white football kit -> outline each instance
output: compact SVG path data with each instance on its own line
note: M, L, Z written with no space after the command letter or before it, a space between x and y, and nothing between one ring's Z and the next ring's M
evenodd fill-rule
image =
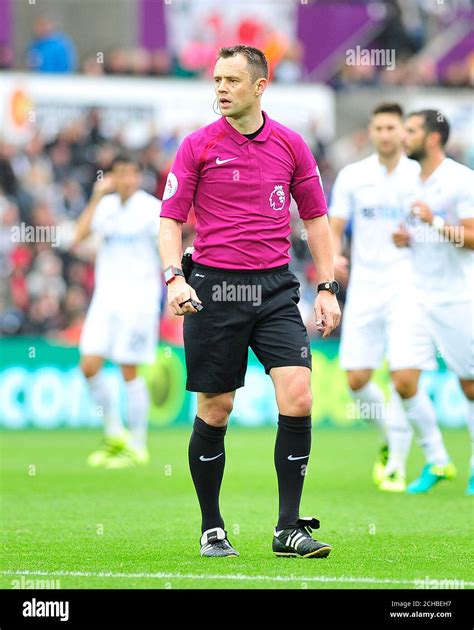
M81 335L80 350L82 354L100 356L121 364L136 365L155 361L161 293L161 269L157 246L161 201L142 190L137 190L123 205L117 193L105 195L98 204L94 214L91 229L102 236L102 242L97 256L95 270L95 289Z
M414 298L415 292L411 254L408 248L397 248L392 239L393 233L405 219L406 198L413 190L420 168L418 163L403 156L393 171L389 175L376 154L346 167L339 173L334 184L330 209L330 216L352 221L351 272L342 322L340 357L341 367L346 370L367 369L378 369L386 356L391 370L414 368L419 369L434 369L436 365L434 344L424 328L421 313Z
M410 234L410 249L413 256L416 294L424 316L425 325L446 363L458 376L469 380L474 379L474 250L459 246L463 243L462 229L456 232L455 237L450 243L437 229L408 214L407 222ZM474 217L474 174L471 169L449 158L445 159L425 182L417 177L415 187L406 202L408 213L410 204L417 200L427 204L435 215L444 218L447 224L459 226L461 220Z

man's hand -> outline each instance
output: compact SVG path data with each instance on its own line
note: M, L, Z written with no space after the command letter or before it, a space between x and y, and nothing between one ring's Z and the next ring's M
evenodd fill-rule
M404 224L400 224L398 230L392 233L392 238L395 245L400 248L404 247L408 247L410 242L410 235Z
M77 221L75 233L69 248L73 253L76 248L84 239L88 237L91 232L91 227L95 211L103 196L114 191L115 187L114 179L111 174L106 174L103 179L96 181L93 187L91 197L87 205Z
M111 174L106 174L103 179L96 181L93 187L92 192L92 197L101 197L107 194L114 192L115 188L114 180Z
M411 210L414 216L418 217L422 221L431 225L434 217L433 213L429 206L425 203L421 201L416 201L411 204Z
M338 302L335 295L328 291L320 291L317 296L315 301L314 308L316 319L316 323L318 331L323 332L322 337L326 339L339 324L341 318L341 314Z
M196 313L197 311L188 300L192 299L201 304L201 301L192 287L188 285L183 277L178 276L173 279L168 286L167 300L172 312L176 315L181 316L187 313Z

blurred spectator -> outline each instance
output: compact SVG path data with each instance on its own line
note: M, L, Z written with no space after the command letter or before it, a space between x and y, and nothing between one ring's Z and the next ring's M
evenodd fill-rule
M449 86L458 87L469 87L474 85L474 51L469 57L463 60L451 62L448 66L444 75L444 83Z
M102 133L100 128L101 120L101 114L100 109L92 108L89 112L86 123L88 128L87 135L84 141L89 145L96 145L100 144L106 140Z
M94 285L94 274L92 265L78 259L73 259L68 262L65 276L67 284L79 286L83 289L88 300L92 297Z
M167 50L158 49L153 52L151 58L151 74L159 76L164 76L172 74L172 61L171 56Z
M31 195L25 191L19 182L11 163L6 156L10 150L4 144L0 149L0 199L4 198L15 204L18 208L20 219L24 220L29 217L33 203Z
M75 46L71 38L66 34L55 30L55 26L53 21L46 17L38 17L34 23L33 30L35 36L27 48L27 65L30 70L47 73L69 73L76 71L77 61Z
M277 65L274 71L274 77L276 81L287 83L294 83L300 80L303 74L302 62L303 56L303 48L300 42L295 41L290 43L280 62Z
M0 43L0 70L7 70L12 68L14 64L14 56L12 48L6 44Z
M129 54L126 50L122 49L115 49L106 55L105 72L108 74L128 74L130 70L130 65Z
M152 61L150 53L146 49L142 48L135 48L130 53L130 57L129 61L130 65L130 70L131 74L136 75L142 75L142 76L150 74L152 65Z
M84 289L79 285L71 285L67 290L62 306L63 314L63 329L58 333L57 338L71 345L78 345L79 343L82 327L85 319L85 315L89 301L89 298Z
M198 76L209 70L215 61L216 57L216 49L212 44L197 40L192 40L183 48L175 66L174 71L177 76L186 77L191 77Z
M61 327L61 318L59 301L50 295L46 294L37 298L32 301L28 310L26 322L24 326L24 333L45 336L51 336L51 334L58 332Z
M31 263L32 257L31 250L24 246L20 246L16 248L11 257L12 269L10 282L11 296L11 303L21 311L26 311L30 302L30 294L27 279L25 273L26 270Z
M82 64L82 73L86 75L93 76L98 76L103 75L105 70L104 67L104 63L101 63L98 61L96 56L90 56L85 59Z
M384 28L377 38L386 48L395 50L397 54L402 54L407 52L413 54L419 51L424 42L424 30L420 15L420 9L417 2L400 0L384 0L383 3L386 9Z
M66 284L62 275L63 266L60 258L50 250L46 249L37 256L34 263L33 268L28 275L28 289L30 297L34 299L44 295L48 295L59 301L63 298L66 292Z
M78 181L70 177L65 177L65 178L57 189L53 200L56 211L58 214L71 219L77 219L86 205L87 201L86 197Z

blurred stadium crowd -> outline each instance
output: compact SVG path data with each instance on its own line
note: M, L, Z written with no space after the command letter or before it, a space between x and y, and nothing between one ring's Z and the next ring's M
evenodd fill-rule
M461 87L472 85L474 73L474 52L467 44L465 52L441 67L434 60L440 56L445 45L443 33L450 39L457 36L452 28L463 14L469 15L472 10L472 0L455 0L448 2L440 0L359 0L353 4L369 4L372 15L381 23L369 47L396 51L397 63L394 69L371 64L347 65L342 54L340 66L333 69L321 78L337 90L356 85L441 85ZM166 49L149 50L143 47L125 48L117 47L99 54L94 53L79 60L74 40L48 17L38 17L34 23L31 39L21 57L16 59L12 48L7 45L0 45L0 69L70 73L77 72L89 75L165 76L181 78L206 76L214 58L216 46L230 44L219 40L221 24L214 23L220 19L213 14L205 25L207 31L190 40L178 55ZM286 37L278 30L269 28L256 18L248 17L238 25L238 41L264 50L268 60L272 79L279 82L293 82L312 79L304 73L302 42Z

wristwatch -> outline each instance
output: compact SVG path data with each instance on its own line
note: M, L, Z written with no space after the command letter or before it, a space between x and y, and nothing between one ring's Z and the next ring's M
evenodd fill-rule
M337 281L333 280L334 281L328 281L318 284L317 289L318 293L321 291L328 291L333 294L337 294L339 291L339 284Z
M446 222L444 218L442 216L438 215L434 215L432 222L432 226L439 231L442 231L445 226Z
M184 278L185 276L182 270L179 268L172 266L168 266L164 271L164 276L166 285L167 285L174 280L177 276L181 276Z

